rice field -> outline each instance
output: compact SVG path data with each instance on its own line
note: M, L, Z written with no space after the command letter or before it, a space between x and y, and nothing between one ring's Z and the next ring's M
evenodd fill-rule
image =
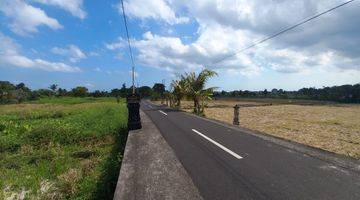
M24 104L0 105L0 199L112 199L118 176L127 135L127 110L124 101L118 104L115 99L108 98L100 99L72 98L50 98Z

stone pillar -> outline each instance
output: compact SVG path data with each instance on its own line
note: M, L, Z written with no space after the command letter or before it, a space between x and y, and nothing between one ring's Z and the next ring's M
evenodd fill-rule
M142 128L141 124L140 113L139 111L140 107L140 96L137 94L131 94L127 96L127 100L128 116L128 129L131 130L141 129Z
M233 124L235 125L239 125L240 124L239 121L239 109L240 107L237 103L234 107L234 115Z

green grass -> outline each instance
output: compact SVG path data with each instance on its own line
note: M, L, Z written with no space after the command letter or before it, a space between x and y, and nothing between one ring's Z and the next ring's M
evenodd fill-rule
M25 194L26 199L112 199L117 179L127 135L127 112L125 102L117 104L115 99L105 98L93 100L89 98L52 98L50 99L42 99L33 104L7 105L0 106L0 200L14 195L18 197Z

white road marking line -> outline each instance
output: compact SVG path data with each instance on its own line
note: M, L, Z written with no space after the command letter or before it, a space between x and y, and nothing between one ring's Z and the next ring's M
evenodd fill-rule
M192 131L203 137L214 144L220 148L233 156L238 159L241 159L244 158L234 152L230 150L224 146L208 137L205 135L194 129L192 129Z
M150 105L147 106L152 109L153 107Z
M166 115L168 114L162 111L163 110L158 110L159 112L165 115Z

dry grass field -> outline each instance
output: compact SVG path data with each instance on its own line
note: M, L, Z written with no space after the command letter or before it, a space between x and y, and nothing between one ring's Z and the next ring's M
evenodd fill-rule
M232 123L233 119L233 105L238 104L244 106L240 108L240 126L250 129L260 131L272 135L301 143L333 152L360 159L360 105L329 104L313 103L310 105L304 105L304 103L298 103L302 105L297 105L293 101L288 104L265 101L255 101L248 100L244 101L226 100L215 100L207 102L205 112L206 117L214 119L228 123ZM182 102L182 111L192 112L192 102L188 101Z

